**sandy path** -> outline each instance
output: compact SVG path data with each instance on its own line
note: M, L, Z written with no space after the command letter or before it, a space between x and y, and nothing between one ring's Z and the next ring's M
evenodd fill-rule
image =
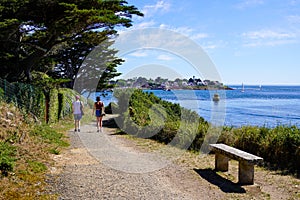
M50 193L60 194L58 199L170 199L275 199L283 199L290 198L288 193L277 191L278 187L265 182L273 176L282 181L281 176L274 176L263 171L258 171L257 185L239 187L234 181L226 180L238 175L228 173L224 179L208 167L214 168L214 160L212 156L203 160L198 155L193 165L187 163L181 158L176 160L168 158L157 153L155 154L147 152L144 148L140 148L135 142L119 135L115 135L115 129L104 127L103 133L97 133L95 124L82 126L80 133L69 132L69 136L71 141L71 147L60 155L53 156L56 162L56 166L52 168L49 174L48 182L51 186ZM237 173L237 164L232 166L230 171Z
M60 155L54 157L58 165L52 169L51 176L53 185L52 192L61 194L59 199L202 199L199 194L203 195L204 199L217 199L212 197L209 190L201 184L199 176L193 169L189 169L175 164L168 160L160 158L156 155L152 155L129 145L132 141L127 141L113 134L115 130L108 128L104 128L102 133L97 133L94 124L81 127L81 133L68 132L71 140L71 148L66 152Z

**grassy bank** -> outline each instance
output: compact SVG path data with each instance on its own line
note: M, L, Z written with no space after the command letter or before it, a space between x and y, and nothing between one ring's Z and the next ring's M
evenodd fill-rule
M119 104L113 109L121 115L117 120L118 125L122 131L140 137L153 139L166 144L170 144L182 148L189 148L190 150L199 151L203 143L205 136L208 136L208 130L211 130L209 135L213 140L214 134L210 134L215 130L212 126L196 113L181 107L180 105L161 100L152 93L144 93L139 90L120 90L114 92ZM221 134L217 134L218 139L217 142L222 142L259 156L263 157L265 162L265 167L272 169L279 169L283 172L292 173L299 177L300 161L300 131L298 127L294 126L279 126L274 128L246 126L240 128L226 127L222 127Z
M62 120L53 124L45 124L35 121L35 119L28 116L25 117L15 106L0 102L0 178L0 199L44 199L55 198L55 196L47 194L46 189L45 175L50 167L54 164L50 154L58 155L64 149L70 145L66 133L69 130L73 128L73 120L72 116L66 117ZM86 115L83 120L83 123L91 120L91 116Z

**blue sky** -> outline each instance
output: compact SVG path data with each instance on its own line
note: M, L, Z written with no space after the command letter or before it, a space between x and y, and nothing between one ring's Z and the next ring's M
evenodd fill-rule
M188 0L184 1L174 0L128 0L128 3L134 5L146 15L143 17L133 17L134 24L131 30L145 28L161 28L174 31L187 37L200 45L214 64L224 84L252 84L261 85L271 84L300 85L300 0L231 0L227 1L221 0ZM164 66L169 69L173 67L174 69L161 75L171 79L178 75L188 78L194 74L198 76L190 67L183 66L189 64L168 52L156 52L152 50L140 50L124 56L126 63L119 68L125 77L141 75L145 74L151 76L160 75L153 73Z

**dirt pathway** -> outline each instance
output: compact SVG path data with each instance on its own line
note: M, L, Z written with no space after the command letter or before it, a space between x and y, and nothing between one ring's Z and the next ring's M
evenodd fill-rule
M219 174L213 171L214 163L214 159L212 155L203 157L185 152L181 152L179 157L175 159L168 155L169 151L158 151L161 153L150 153L149 148L151 141L139 140L132 140L120 135L116 135L114 128L105 127L102 133L97 133L95 125L93 124L81 127L81 133L68 132L71 142L71 147L66 151L60 155L53 156L56 162L56 166L52 168L49 174L48 182L51 186L50 192L60 194L58 199L169 199L284 199L296 199L299 195L298 190L299 180L296 179L292 180L288 177L280 176L260 169L256 169L256 184L252 186L241 186L235 183L237 175L237 162L230 163L231 168L228 173ZM275 183L278 181L290 185L288 193L286 187Z

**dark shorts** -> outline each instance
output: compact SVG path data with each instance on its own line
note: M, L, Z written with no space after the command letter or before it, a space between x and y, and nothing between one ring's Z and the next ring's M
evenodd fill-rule
M81 120L82 116L82 114L74 114L74 119L77 120Z
M103 110L96 110L96 114L95 112L96 117L101 117L102 111Z

